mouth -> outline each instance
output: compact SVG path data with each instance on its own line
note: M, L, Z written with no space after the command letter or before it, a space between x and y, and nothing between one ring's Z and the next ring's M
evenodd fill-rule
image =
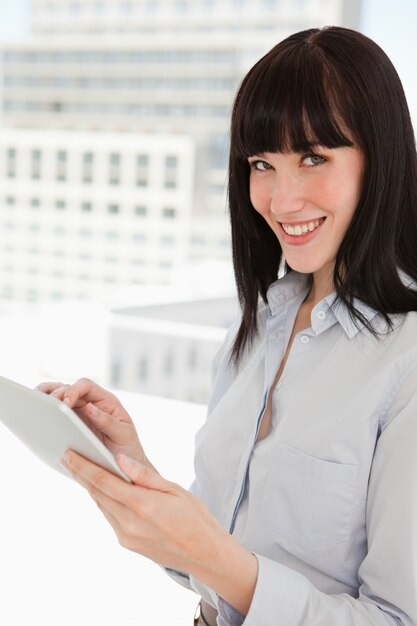
M306 243L317 236L322 227L327 217L322 217L317 219L306 222L295 224L279 223L282 236L285 243L289 243L291 245L298 245Z

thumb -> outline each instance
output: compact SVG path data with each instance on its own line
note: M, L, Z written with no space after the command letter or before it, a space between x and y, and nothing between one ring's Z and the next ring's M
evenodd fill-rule
M119 454L116 459L121 469L133 483L139 486L150 489L162 491L166 491L170 490L170 483L163 478L154 470L134 460L130 457L124 454Z

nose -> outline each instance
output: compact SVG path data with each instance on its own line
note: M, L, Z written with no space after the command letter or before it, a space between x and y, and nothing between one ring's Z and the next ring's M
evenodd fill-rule
M283 221L284 218L303 209L305 201L303 191L303 187L299 179L291 173L278 173L277 171L271 191L270 211L277 221Z

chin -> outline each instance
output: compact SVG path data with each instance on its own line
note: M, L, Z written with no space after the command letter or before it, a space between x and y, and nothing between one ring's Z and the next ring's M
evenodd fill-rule
M287 265L293 270L297 272L307 274L311 274L317 271L321 267L318 263L314 263L301 262L296 260L293 262L287 259L286 260Z

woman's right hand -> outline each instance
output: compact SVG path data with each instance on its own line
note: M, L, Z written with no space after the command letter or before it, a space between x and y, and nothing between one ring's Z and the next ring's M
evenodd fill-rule
M57 398L65 403L74 410L77 414L115 456L119 454L124 454L145 465L152 467L146 456L131 418L118 399L113 394L87 378L82 378L70 386L59 382L48 382L42 383L36 387L37 390Z

